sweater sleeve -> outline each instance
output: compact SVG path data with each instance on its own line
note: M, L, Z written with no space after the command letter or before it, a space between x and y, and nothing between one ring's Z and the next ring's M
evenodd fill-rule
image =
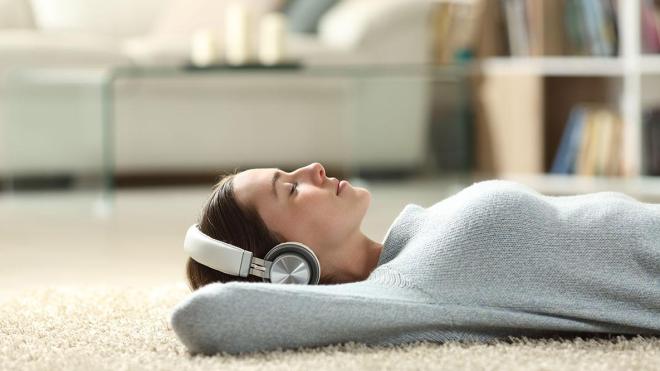
M388 344L390 339L429 325L429 311L433 310L432 305L424 303L425 297L411 288L387 287L368 281L361 281L348 284L308 286L277 284L236 282L210 284L198 290L176 306L170 318L171 327L191 352L209 354L221 352L236 353L276 349L318 346L353 341L371 344Z

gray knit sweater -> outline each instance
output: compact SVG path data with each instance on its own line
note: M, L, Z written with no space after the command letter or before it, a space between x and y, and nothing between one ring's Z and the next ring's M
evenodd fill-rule
M194 353L241 352L325 345L352 341L375 345L398 344L420 340L441 342L451 340L488 341L509 336L541 336L570 333L660 334L660 204L643 203L621 193L603 192L572 196L546 196L518 183L500 180L477 182L428 208L408 203L387 232L377 267L365 281L344 284L311 286L237 282L210 284L194 292L174 309L170 322L179 339Z

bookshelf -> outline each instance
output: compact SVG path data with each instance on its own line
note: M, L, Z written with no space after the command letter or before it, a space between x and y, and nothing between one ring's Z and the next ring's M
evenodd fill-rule
M601 190L607 185L616 190L641 192L640 188L652 188L660 190L660 177L644 175L642 140L643 111L647 108L660 105L660 54L645 54L642 50L642 0L619 0L612 2L616 25L617 47L612 55L571 55L567 53L524 53L512 56L497 45L496 25L499 20L500 27L513 26L504 19L485 19L484 24L489 44L486 51L478 52L480 81L475 88L482 104L481 125L487 125L486 132L504 131L489 154L495 156L498 150L513 152L507 156L500 156L500 167L489 168L499 176L514 179L538 186L551 193L565 193L566 189L578 188L586 192ZM602 104L619 114L623 122L622 159L625 169L618 177L602 176L556 175L549 172L570 112L572 105L586 102ZM490 4L484 7L484 13L492 15L498 13L493 4L498 0L482 0ZM517 94L505 92L521 81L527 81ZM511 42L520 42L521 38L507 38L499 34L509 45L508 51L520 50L511 47ZM508 117L524 121L518 124L503 121ZM510 133L523 127L526 135L514 135ZM660 199L660 191L647 196ZM532 24L526 30L531 33L534 28ZM535 0L518 0L529 4ZM498 17L507 17L505 10ZM500 84L500 89L496 88L491 84ZM507 111L500 108L508 105ZM500 122L486 122L492 119Z

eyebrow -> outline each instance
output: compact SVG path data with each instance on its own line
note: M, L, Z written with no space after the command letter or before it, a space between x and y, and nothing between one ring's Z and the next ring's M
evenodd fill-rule
M277 194L276 183L279 178L280 178L281 174L278 170L276 170L272 178L271 183L272 192L275 198L279 197L278 196Z

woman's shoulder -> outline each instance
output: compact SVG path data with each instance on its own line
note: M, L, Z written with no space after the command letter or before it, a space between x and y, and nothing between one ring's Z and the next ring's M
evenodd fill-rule
M490 180L477 181L430 207L428 210L432 212L441 210L445 211L450 210L457 212L463 212L467 206L493 202L497 203L507 199L541 198L543 195L525 185L513 181L497 179L488 179Z
M498 179L491 179L473 183L455 195L462 205L474 203L493 203L498 204L503 203L512 205L522 202L544 202L544 195L533 189L523 184L514 181Z
M499 179L489 179L475 182L471 185L463 189L461 192L477 192L481 193L488 192L523 192L535 194L538 194L538 192L531 188L521 183L509 180Z
M553 206L545 196L523 184L507 180L493 179L476 182L428 209L427 215L431 224L436 225L440 223L458 224L465 223L472 226L480 227L480 219L484 223L489 223L500 218L509 217L511 213L519 214L524 210L526 215L539 212L552 212Z

